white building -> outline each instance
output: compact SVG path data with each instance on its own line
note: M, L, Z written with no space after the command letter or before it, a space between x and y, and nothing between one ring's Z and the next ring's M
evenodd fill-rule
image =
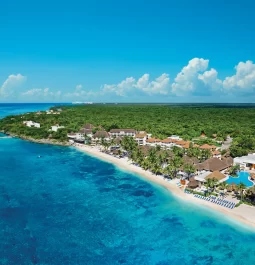
M78 132L79 133L68 133L67 136L69 140L70 142L70 140L74 142L81 142L79 143L83 142L83 143L85 142L85 138L84 135Z
M24 121L23 124L24 124L28 127L33 127L40 128L40 123L38 123L31 121Z
M170 135L172 136L168 137L170 139L177 140L181 140L183 139L176 135Z
M162 142L160 143L163 148L168 149L173 148L171 147L176 146L176 141L178 140L175 140L172 138L169 137L160 141Z
M234 158L234 165L240 165L240 168L247 169L245 170L250 170L255 169L255 154L249 154L246 156L238 157Z
M51 131L57 132L59 130L57 129L66 128L64 126L54 125L55 126L51 126Z
M136 133L136 130L132 129L111 129L109 133L110 136L113 137L117 137L126 136L135 137Z
M139 146L146 145L146 140L148 139L148 135L145 131L141 131L139 132L135 135L135 139L137 143Z
M50 115L49 114L59 115L61 113L58 111L54 112L53 110L49 110L45 112L47 113L46 114Z

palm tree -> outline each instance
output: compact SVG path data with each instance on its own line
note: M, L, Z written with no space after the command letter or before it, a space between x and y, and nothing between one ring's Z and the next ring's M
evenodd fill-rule
M146 158L142 161L141 165L144 170L148 170L150 168L150 164L147 158Z
M157 161L156 150L155 149L151 149L149 152L148 159L150 163L155 163Z
M174 169L175 169L172 165L168 165L168 166L164 168L163 173L171 178L174 178Z
M213 192L218 181L216 180L218 179L213 178L211 179L207 179L207 182L206 180L205 185L207 189L211 188Z
M212 185L212 179L207 179L207 180L204 184L206 187L208 191L210 187L211 189Z
M208 149L203 149L201 155L203 160L206 160L212 156L211 151Z
M160 145L156 145L156 147L155 147L157 152L161 150L161 146Z
M153 163L151 169L151 171L157 175L157 174L161 173L162 169L160 165L156 162L157 163Z
M184 150L181 148L177 146L173 146L172 149L173 152L175 156L177 156L182 157L184 153Z
M176 156L170 161L169 165L172 167L173 171L173 177L176 178L177 174L178 171L183 164L183 159L178 156Z
M196 169L195 169L194 165L190 164L185 164L184 167L184 172L187 173L188 177L188 180L190 178L190 174L195 173Z
M217 186L218 180L216 178L212 178L212 184L213 192L215 189L216 184Z
M228 183L224 181L225 182L221 182L219 185L219 188L223 190L228 189L226 188L230 185L226 184Z
M225 192L228 187L229 186L227 182L223 181L225 182L221 182L219 185L219 187L222 191L223 189L223 194L225 194Z
M245 197L247 197L248 198L250 202L254 204L255 198L255 186L250 187L252 188L247 189L245 193Z
M232 176L237 176L237 172L240 171L240 165L234 165L236 166L232 166L229 170L229 174Z
M246 185L245 184L241 182L241 184L240 182L237 186L238 191L240 191L241 202L243 199L243 192L246 187Z

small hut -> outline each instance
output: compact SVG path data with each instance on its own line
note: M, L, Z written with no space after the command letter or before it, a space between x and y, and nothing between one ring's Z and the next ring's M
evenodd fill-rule
M194 189L200 186L200 185L199 181L195 180L195 178L193 177L191 178L190 179L190 180L188 184L188 188Z

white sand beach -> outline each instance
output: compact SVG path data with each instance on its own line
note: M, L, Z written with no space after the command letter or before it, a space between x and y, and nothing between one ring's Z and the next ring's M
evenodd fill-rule
M120 159L102 152L99 149L99 147L92 147L78 144L74 146L80 150L98 158L112 163L125 170L138 174L143 177L168 189L169 191L180 199L188 201L197 205L202 205L210 208L230 217L234 218L234 219L255 229L255 207L250 206L243 204L233 209L226 208L216 204L196 198L193 195L184 193L182 189L177 186L175 180L171 181L167 181L163 179L163 178L152 173L132 164L127 158L122 158Z

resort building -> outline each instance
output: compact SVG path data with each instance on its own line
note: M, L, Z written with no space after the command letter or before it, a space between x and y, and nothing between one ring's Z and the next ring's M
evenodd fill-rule
M79 133L83 136L85 136L92 137L93 135L93 129L96 128L94 125L90 124L86 124L80 129Z
M23 125L24 124L28 127L33 127L40 128L40 123L38 123L31 121L23 121Z
M57 132L59 128L60 129L65 128L64 126L54 125L55 126L51 126L51 131Z
M136 133L137 133L136 130L132 129L111 129L109 133L110 136L113 137L126 136L135 137Z
M177 141L173 139L169 137L170 138L168 138L161 140L161 146L165 148L166 149L168 149L176 145L175 142Z
M234 162L234 159L230 156L226 156L228 157L223 157L222 160L225 164L227 164L229 168L233 166Z
M93 144L97 143L97 142L102 140L106 141L110 141L110 136L106 131L102 130L101 131L97 131L92 137L92 142Z
M205 144L199 147L201 149L211 150L212 151L216 149L217 147L213 145L212 145Z
M180 136L174 135L172 135L168 138L175 140L182 140L182 138L178 137Z
M154 146L161 145L161 140L156 138L150 138L146 140L146 145L152 146L156 147Z
M79 133L75 133L71 132L72 133L68 133L67 136L70 142L74 142L83 143L85 142L85 138L84 135L78 132Z
M139 146L146 145L146 140L148 139L148 135L145 131L141 131L137 133L136 132L135 139L136 141Z
M50 111L46 111L46 114L50 115L49 114L59 115L61 113L57 111L57 112L52 111L54 110L48 110Z
M240 165L240 168L244 170L255 170L255 154L249 154L246 156L238 157L234 158L234 165Z
M222 182L228 179L228 177L224 175L224 171L229 168L229 165L223 161L217 158L214 157L207 160L202 163L197 164L196 166L197 172L197 176L196 174L195 179L199 181L204 182L209 178L206 177L213 178L213 175L215 176L219 176L216 178L221 180L219 181ZM221 178L219 177L220 175L221 177ZM215 174L211 174L212 173L213 173Z

